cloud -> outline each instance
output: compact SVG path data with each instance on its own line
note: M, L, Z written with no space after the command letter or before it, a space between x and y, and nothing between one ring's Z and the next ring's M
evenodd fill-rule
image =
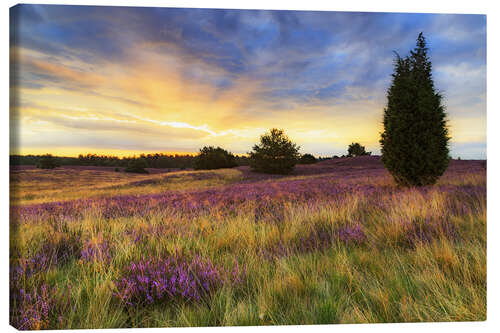
M206 124L205 124L201 126L194 126L190 124L183 122L177 122L159 121L152 119L151 119L136 117L136 118L141 120L147 122L155 124L162 126L166 126L174 128L187 129L189 129L197 131L201 131L209 134L213 136L218 135L214 131L210 130Z
M423 31L428 39L437 89L442 91L457 142L480 140L478 134L485 130L486 106L486 24L484 15L474 15L240 10L36 5L21 5L11 8L11 91L19 101L12 111L19 114L18 118L44 121L43 126L57 129L52 136L61 139L64 133L72 135L72 130L99 132L103 147L116 140L108 135L128 137L117 146L125 148L123 142L139 149L181 149L195 150L207 143L227 145L229 149L246 152L262 131L272 127L283 127L308 150L324 155L339 154L344 143L357 139L377 148L382 113L393 67L393 50L405 56L414 45L418 32ZM92 141L92 148L100 144L82 136L67 141L67 145L82 147ZM19 125L20 137L26 137L36 129L32 122ZM467 121L474 125L471 129L462 125ZM464 146L453 146L460 151ZM46 140L53 140L50 133Z

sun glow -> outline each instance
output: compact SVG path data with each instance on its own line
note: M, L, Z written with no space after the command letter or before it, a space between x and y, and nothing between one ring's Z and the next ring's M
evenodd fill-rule
M103 20L83 11L77 16L53 14L49 7L33 6L32 10L41 17L40 21L32 22L26 17L11 49L11 63L13 70L11 116L11 150L26 153L78 154L90 151L121 154L162 151L195 153L206 144L220 146L239 154L247 153L264 132L274 127L283 129L305 152L326 156L345 153L348 143L360 142L375 153L379 152L379 135L392 66L392 50L398 49L398 43L387 45L383 40L375 46L356 33L337 43L332 40L336 30L321 20L330 14L318 14L318 20L310 20L297 14L301 27L289 26L265 11L254 17L252 13L241 12L240 30L236 31L218 25L218 19L207 13L203 20L176 21L174 27L158 26L153 15L144 17L133 11L121 9L102 9L115 18L126 17L130 25L124 26L109 18L99 34L73 31L71 27L80 26L82 19L95 20L98 27ZM484 36L480 16L476 28L449 41L467 49L476 48L476 58L467 62L468 58L441 60L442 54L448 52L432 42L435 37L449 35L447 31L428 29L435 57L434 67L437 87L445 92L453 143L485 142L486 105ZM45 31L64 31L75 34L73 41ZM285 42L276 30L296 35L296 40ZM330 22L349 20L349 13L326 20ZM455 145L451 154L468 154L461 145ZM370 46L372 55L360 50L360 45ZM264 31L250 22L259 22L267 27ZM462 29L458 18L452 29ZM29 36L45 42L44 46L31 40ZM440 17L429 15L429 19L439 23ZM456 77L463 77L462 85L457 85ZM19 9L21 17L26 7ZM50 14L50 22L43 19Z

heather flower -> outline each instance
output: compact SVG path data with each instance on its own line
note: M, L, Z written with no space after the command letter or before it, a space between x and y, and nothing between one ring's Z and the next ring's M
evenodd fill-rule
M105 261L103 262L109 261L112 257L111 249L107 240L104 239L101 233L99 233L96 238L91 239L84 243L83 249L82 249L80 254L83 261Z
M11 286L22 286L25 280L29 278L33 275L41 271L47 270L50 266L51 262L50 258L47 254L43 253L39 253L34 256L30 258L21 258L12 260L10 267L10 280Z
M169 223L171 224L148 225L134 228L123 232L134 244L137 244L150 239L155 238L161 239L169 235L176 234L182 234L187 231L188 227L185 223L180 224L178 223Z
M319 200L341 200L348 194L358 193L366 195L373 195L378 189L371 185L364 185L332 182L329 176L310 179L301 179L288 181L253 183L248 184L244 183L213 189L188 192L180 192L172 191L159 194L151 194L135 196L131 195L101 198L97 199L85 199L62 202L56 202L16 207L11 208L14 216L24 221L29 220L43 220L51 217L61 219L65 217L81 218L90 206L95 211L99 211L103 218L114 218L132 216L145 216L151 212L169 209L187 216L198 215L215 209L225 211L243 207L250 202L254 202L261 206L256 212L257 221L262 216L268 214L270 218L280 220L284 218L281 209L286 202L307 203Z
M283 204L276 204L271 201L265 201L263 202L258 202L255 207L254 212L255 222L265 222L278 223L282 222L285 218L285 209Z
M63 264L75 257L77 257L81 247L80 234L66 233L58 233L44 243L40 251L41 254L46 254L49 258L50 264L57 265Z
M333 239L333 234L329 231L323 228L319 228L311 231L308 235L299 237L298 242L296 245L296 250L301 253L310 252L317 250L322 250L332 245Z
M12 300L17 307L17 313L14 313L12 317L12 325L20 330L38 330L48 328L49 323L50 299L49 291L46 285L44 285L38 290L35 289L32 293L26 293L24 289L20 290L18 295L13 295Z
M458 233L456 227L450 222L444 219L434 220L430 218L423 219L418 218L405 225L405 235L403 241L404 244L411 247L416 247L420 243L430 243L433 239L437 239L440 237L445 237L451 240L456 240L458 237Z
M62 295L58 295L56 288L50 288L44 284L39 288L35 288L31 291L27 291L23 289L11 289L11 324L16 328L20 330L36 330L47 329L56 326L56 321L61 327L62 319L61 314L68 310L69 302L69 285L67 292Z
M197 302L211 295L226 282L237 284L242 282L242 272L237 264L230 273L225 271L222 267L215 265L209 260L203 260L198 256L190 258L183 255L175 254L162 259L144 259L132 263L125 269L124 276L115 283L116 288L115 297L129 307L140 305L157 303L167 301L178 301Z
M361 244L366 241L366 236L362 228L359 224L352 225L354 226L347 225L343 227L338 229L336 232L338 239L342 242L348 244L350 243L355 244Z
M362 228L359 224L352 226L347 225L334 230L330 230L323 227L318 227L312 230L307 235L301 235L287 242L281 240L275 244L258 250L258 253L265 258L270 260L290 255L296 253L305 253L324 250L332 246L337 240L345 244L353 244L360 245L366 241L366 236Z
M125 235L129 236L135 244L140 243L144 238L145 240L145 233L141 231L143 230L141 229L133 229L131 230L127 230L125 231Z
M32 256L27 258L12 258L10 273L11 283L18 284L19 282L29 278L36 273L50 269L50 267L64 264L73 258L77 256L80 248L80 241L78 235L66 234L56 234L53 239L49 239L43 243L40 250Z
M359 166L353 166L350 161L346 166L340 161L311 166L300 166L296 168L310 168L302 174L318 175L311 178L285 178L281 176L272 176L252 173L243 168L243 180L238 183L211 189L186 191L169 191L157 194L124 195L94 199L85 199L18 206L11 205L12 216L19 221L45 221L50 218L61 220L68 217L75 219L81 218L90 209L108 219L132 216L143 216L160 211L171 211L185 218L190 218L215 211L222 216L239 211L250 205L258 205L254 212L256 220L281 221L284 215L280 207L287 203L308 204L319 202L340 203L347 197L356 195L367 199L369 203L384 210L385 206L380 204L379 196L407 193L408 189L400 189L390 185L374 185L373 180L377 178L382 179L390 176L377 159L372 158L361 161ZM452 185L448 184L423 187L411 190L425 197L434 191L446 192L464 200L458 200L467 206L457 207L457 212L468 211L484 193L485 185ZM451 165L445 176L456 177L466 172L484 172L483 168L477 169L463 170L458 166ZM192 179L216 178L215 174L205 173L194 173L189 175L174 174L168 177L181 177ZM361 175L366 181L359 182Z

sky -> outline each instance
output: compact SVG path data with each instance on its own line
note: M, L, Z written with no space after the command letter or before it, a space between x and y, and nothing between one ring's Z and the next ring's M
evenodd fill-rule
M246 154L269 128L282 128L290 138L301 147L301 152L323 157L346 154L348 143L359 142L375 154L379 154L383 112L394 67L395 52L405 57L413 47L420 31L427 39L436 89L443 95L448 117L452 156L467 159L486 159L486 15L453 14L366 13L358 12L241 10L43 5L18 5L11 8L10 50L11 56L10 112L11 154L52 154L64 156L92 153L126 156L143 153L195 153L205 145L220 146L236 154Z

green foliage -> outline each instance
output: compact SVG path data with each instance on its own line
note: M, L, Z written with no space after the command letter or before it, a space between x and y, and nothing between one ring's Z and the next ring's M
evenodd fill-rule
M249 153L250 157L250 165L255 171L274 174L287 174L293 171L294 168L300 157L299 151L300 147L293 143L285 134L283 130L274 128L260 137L260 144L253 146L253 151Z
M365 147L356 142L357 143L351 143L348 147L348 156L351 157L356 156L360 156L371 155L371 152L366 152Z
M44 169L53 169L59 166L59 165L54 157L50 154L46 154L41 157L36 165L37 168Z
M108 155L87 154L85 155L81 154L77 157L68 157L54 156L58 165L98 166L117 167L127 167L132 159L145 159L149 168L175 168L184 169L194 167L196 157L190 154L180 155L178 154L172 155L160 153L142 154L140 156L128 157L120 157ZM38 165L40 160L45 155L10 155L10 165ZM249 165L249 158L246 156L234 156L235 163L238 165Z
M388 101L383 120L384 130L380 139L382 155L382 161L397 183L404 186L418 186L434 184L444 172L448 166L449 160L449 150L448 145L449 139L445 113L441 95L435 90L431 72L431 63L427 54L428 50L422 33L420 33L417 40L417 45L410 55L404 58L397 55L392 83L387 93Z
M300 157L299 164L313 164L317 162L317 159L311 154L306 153Z
M148 165L145 159L140 158L138 159L131 159L125 171L125 172L136 173L141 173L145 174L150 173L144 169L148 167Z
M237 166L234 155L231 153L219 147L205 146L200 151L198 155L195 160L194 167L195 170L205 170L227 168L231 168Z

